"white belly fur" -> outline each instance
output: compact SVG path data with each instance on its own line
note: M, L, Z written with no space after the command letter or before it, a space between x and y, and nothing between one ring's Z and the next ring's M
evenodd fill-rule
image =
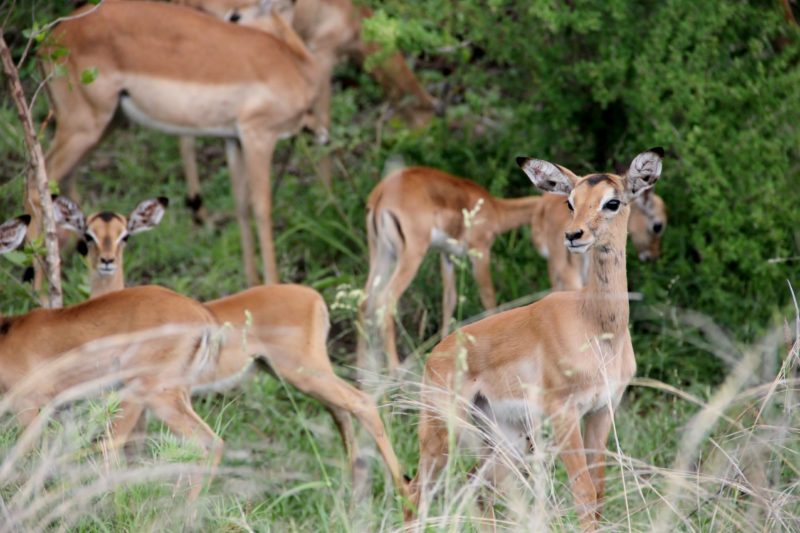
M251 83L209 85L137 75L127 75L124 81L125 94L121 97L121 108L131 120L144 126L171 134L184 135L202 135L226 137L238 137L237 122L241 109L246 108L256 109L265 105L271 105L271 92L262 85Z

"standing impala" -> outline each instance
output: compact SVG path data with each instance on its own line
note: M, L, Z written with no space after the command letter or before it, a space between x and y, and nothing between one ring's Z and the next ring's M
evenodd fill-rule
M390 371L399 365L395 338L394 315L397 302L414 277L428 249L435 248L441 252L441 270L443 279L442 334L446 335L456 304L456 291L453 265L448 255L469 256L479 288L481 302L486 309L494 308L496 303L490 268L490 254L492 243L498 234L529 223L539 196L511 199L496 198L478 184L429 167L410 167L393 172L374 188L368 199L366 220L369 251L369 274L365 291L367 295L360 312L361 334L359 338L358 368L375 370L376 363L381 360L375 352L381 350L372 344L380 338Z
M114 448L125 443L144 409L149 409L175 433L198 441L214 468L220 461L223 442L193 410L189 395L194 379L205 379L213 371L219 353L218 340L213 339L218 324L212 313L199 303L161 287L144 286L112 293L72 307L57 309L38 309L17 317L0 317L0 386L20 422L26 426L32 423L43 406L71 388L96 384L94 388L122 383L120 411L112 422L110 444ZM0 253L5 253L19 245L24 237L29 218L19 217L0 226ZM192 500L202 488L197 482L188 497Z
M412 504L419 504L421 493L446 463L449 450L448 414L455 410L456 430L469 419L467 406L471 405L495 422L500 436L495 446L518 446L525 452L530 424L543 415L550 419L584 530L594 531L602 509L604 489L604 453L615 409L637 366L628 329L629 314L625 254L630 202L654 185L661 173L663 150L657 147L636 156L625 176L595 173L580 178L564 167L536 159L520 158L516 161L540 190L566 196L572 217L564 233L566 245L572 253L590 254L588 283L579 291L554 292L534 304L500 313L467 326L449 336L434 348L425 366L419 432L420 460L411 488Z
M329 324L328 309L321 295L312 289L298 285L282 284L255 287L205 304L221 322L249 330L247 337L231 336L221 351L216 369L200 379L193 391L216 390L233 385L248 374L257 358L278 376L325 405L335 422L343 440L354 481L360 478L357 444L353 429L351 414L360 421L375 441L398 490L406 496L406 484L401 475L399 463L373 400L366 394L346 382L335 374L326 347ZM103 212L86 217L75 203L60 196L54 203L57 222L67 229L78 232L81 242L88 241L88 263L92 285L91 299L110 291L118 291L124 288L123 255L127 235L153 227L160 220L166 205L165 199L152 199L141 202L127 221L122 214ZM112 276L103 276L104 256L115 258L116 270ZM94 281L106 277L108 281L100 283ZM97 242L105 243L108 247L104 249Z
M97 144L119 107L137 123L172 134L225 137L248 284L255 284L258 278L249 219L249 209L255 217L266 282L277 282L278 274L272 237L270 168L277 139L295 133L301 126L315 123L310 113L324 81L319 66L292 29L273 10L270 20L279 38L268 32L234 26L192 9L167 3L138 2L110 2L79 9L75 17L58 24L53 32L53 41L69 50L68 54L52 63L45 61L46 72L54 73L58 65L67 75L51 77L48 88L57 123L54 140L46 158L49 176L59 182ZM90 84L81 83L81 72L96 67L99 77Z
M549 276L552 288L556 290L578 290L585 285L588 268L588 256L571 254L563 243L563 234L571 219L571 215L563 196L552 194L543 194L531 221L531 234L534 245L542 256L547 259ZM641 260L657 259L660 255L661 238L667 221L667 215L663 200L649 189L636 198L630 205L628 228L634 246Z
M363 64L367 57L379 50L379 45L365 42L362 37L361 26L362 20L372 15L370 8L354 6L350 0L297 0L293 9L292 26L314 56L321 71L322 82L314 113L326 131L330 131L330 110L332 91L332 73L336 64L344 57L351 57ZM418 81L400 53L394 52L369 71L382 86L389 100L400 107L400 111L408 123L415 126L421 126L429 121L436 106L433 98ZM199 9L219 18L247 26L260 27L264 20L265 0L174 0L175 3ZM201 198L194 137L182 136L180 140L181 152L188 189L187 204L193 211L195 222L202 223L206 217ZM320 163L320 176L326 185L330 187L330 157L325 157Z

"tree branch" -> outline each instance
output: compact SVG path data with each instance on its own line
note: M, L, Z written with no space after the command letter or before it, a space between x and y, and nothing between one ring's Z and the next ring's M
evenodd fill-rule
M3 35L0 33L0 60L7 78L11 95L16 105L18 116L23 127L25 141L29 154L29 166L26 182L26 210L33 216L31 236L37 236L43 226L46 250L44 265L45 272L48 282L48 307L62 307L62 296L60 274L60 260L52 201L49 193L48 182L43 153L37 138L30 111L22 87L17 69Z

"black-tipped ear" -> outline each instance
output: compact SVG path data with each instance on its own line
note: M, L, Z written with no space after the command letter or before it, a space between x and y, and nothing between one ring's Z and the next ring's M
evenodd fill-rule
M542 160L524 157L517 157L516 162L529 178L536 187L542 191L556 194L567 195L571 192L577 179L574 174L564 168L546 161Z
M27 214L23 214L15 218L21 222L26 225L26 226L30 224L31 220L32 220L31 215Z
M164 207L168 207L169 205L169 199L166 197L161 196L157 198L158 202Z
M411 482L413 478L407 474L403 474L403 479L404 477L405 482L409 483Z
M76 246L76 250L80 255L85 256L88 254L88 246L85 240L84 239L80 239L79 241L78 239Z
M665 152L663 148L661 147L654 147L648 151L656 153L659 157L663 158L665 156Z

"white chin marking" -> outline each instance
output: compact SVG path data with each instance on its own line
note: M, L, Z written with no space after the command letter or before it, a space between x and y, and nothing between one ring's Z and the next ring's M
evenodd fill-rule
M591 245L591 243L587 243L585 244L575 245L567 244L567 248L570 252L575 253L580 253L580 254L584 253L588 250Z

